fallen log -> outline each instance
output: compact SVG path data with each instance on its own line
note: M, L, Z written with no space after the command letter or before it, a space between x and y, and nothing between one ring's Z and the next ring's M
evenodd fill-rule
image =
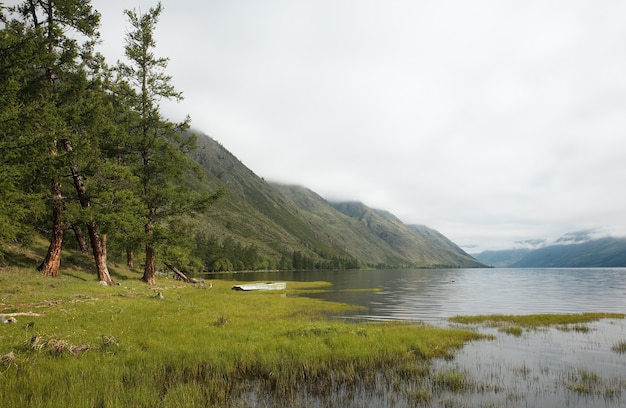
M173 265L167 262L165 262L165 265L171 270L182 280L186 282L190 282L189 278L186 275Z
M176 274L179 278L185 282L190 283L199 284L203 284L204 282L196 279L187 277L186 275L173 265L169 263L165 262L165 265Z

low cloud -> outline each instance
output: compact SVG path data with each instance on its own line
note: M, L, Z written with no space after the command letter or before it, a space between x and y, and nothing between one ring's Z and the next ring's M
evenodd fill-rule
M539 237L554 241L569 231L599 229L612 234L626 234L626 194L622 188L626 183L626 46L625 3L617 0L494 2L489 0L440 2L435 1L309 2L262 1L205 2L163 0L164 13L157 29L157 54L170 57L170 70L176 86L187 96L182 104L162 104L167 113L181 118L189 112L195 127L213 136L257 174L269 180L305 185L326 198L355 200L390 211L407 223L424 224L437 229L464 248L502 249ZM126 24L121 10L132 6L146 10L155 3L146 1L94 0L93 5L103 14L102 51L113 60L120 58Z

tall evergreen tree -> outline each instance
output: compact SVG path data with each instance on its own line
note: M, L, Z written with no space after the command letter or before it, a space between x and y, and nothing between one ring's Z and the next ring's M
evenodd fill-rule
M22 61L30 70L20 92L25 106L35 106L31 111L20 112L21 122L39 123L39 128L32 129L30 134L14 135L12 139L30 138L31 155L44 165L38 167L39 175L50 180L51 232L50 245L46 256L39 268L45 275L56 276L59 269L64 228L64 212L68 203L67 193L70 187L64 185L66 172L70 171L72 184L81 207L87 211L90 206L79 164L84 159L86 150L95 146L92 133L94 129L87 119L86 103L98 90L90 71L97 70L101 61L93 57L93 47L98 38L99 14L92 9L89 0L26 0L21 5L11 8L11 12L21 17L23 38L28 41L31 59ZM86 219L99 279L113 284L106 265L106 253L95 219L92 215ZM29 157L22 153L23 158Z
M162 242L168 241L173 244L172 238L168 236L168 223L192 210L208 205L218 197L219 193L211 196L193 194L188 187L185 179L193 169L193 165L184 153L195 145L195 138L182 133L189 125L189 117L183 123L175 123L161 116L159 101L164 98L180 101L183 95L171 85L171 77L165 73L168 63L168 58L159 58L154 55L156 44L154 33L160 15L163 9L160 2L146 13L139 13L135 10L125 10L132 29L127 35L125 49L128 64L120 63L118 67L121 78L128 84L126 98L135 114L134 121L130 121L129 136L126 145L132 147L124 159L135 166L135 173L139 180L139 191L143 207L145 255L143 280L149 284L155 284L155 262L156 250Z
M38 125L32 120L33 114L40 111L36 99L23 98L24 87L29 84L32 73L30 66L36 54L37 45L34 36L24 36L25 28L22 22L7 19L3 17L4 28L0 31L0 96L0 157L0 197L0 244L22 238L28 235L26 231L43 212L43 196L37 182L36 174L41 167L39 159L41 140L36 140L31 137ZM24 160L30 156L31 160Z

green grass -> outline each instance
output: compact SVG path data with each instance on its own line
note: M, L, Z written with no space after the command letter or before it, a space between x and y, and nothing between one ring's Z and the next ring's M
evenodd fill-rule
M287 292L240 292L230 290L236 282L212 280L213 287L185 284L161 277L156 287L148 287L138 279L141 275L112 265L111 270L119 287L101 287L93 275L80 268L62 268L59 278L47 278L30 269L5 267L0 269L0 314L33 312L42 316L16 316L17 323L0 325L0 407L112 407L245 406L247 392L270 396L275 406L296 405L298 392L328 397L340 387L348 389L376 384L376 373L384 373L388 381L412 381L429 373L423 365L434 358L449 358L467 342L484 337L476 332L400 323L352 323L332 318L355 309L350 305L326 302L296 295L321 285L289 282ZM451 377L439 382L451 387ZM422 392L418 398L428 399Z
M583 324L605 319L623 319L626 315L619 313L610 313L598 312L596 313L562 314L542 314L520 315L503 315L499 314L489 315L461 316L456 316L449 319L452 322L462 324L480 324L503 328L503 331L513 335L522 334L517 328L535 329L554 326L563 331L589 332L589 328Z
M503 332L507 334L512 335L516 337L520 337L523 333L523 331L522 327L515 325L506 325L504 326L499 328L499 331Z

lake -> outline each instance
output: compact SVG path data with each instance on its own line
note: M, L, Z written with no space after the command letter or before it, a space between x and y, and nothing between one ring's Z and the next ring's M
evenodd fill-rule
M422 322L438 325L450 325L445 319L457 315L605 312L626 313L626 268L555 268L495 269L445 269L433 270L407 269L348 271L301 271L212 274L209 278L243 281L328 281L334 286L329 290L305 295L321 299L364 306L364 310L348 317L357 319L378 321L395 320ZM494 340L469 343L449 361L439 360L433 363L438 371L466 374L472 380L465 391L442 393L429 402L429 406L470 407L486 406L501 407L626 407L626 355L613 349L619 342L626 342L626 324L623 319L606 319L570 331L552 327L540 330L524 330L521 336L513 336L485 326L468 327L494 336ZM348 402L342 400L342 406L367 407L414 407L411 401L389 396L383 389L375 392L364 392Z
M358 314L360 318L375 320L400 320L433 322L457 315L495 314L570 313L600 311L621 313L626 311L626 268L548 268L534 269L495 268L491 269L406 269L339 271L300 271L211 274L214 278L244 281L326 281L332 284L332 289L323 293L306 295L326 300L353 304L365 307L365 311ZM365 291L361 289L377 289L377 291Z

